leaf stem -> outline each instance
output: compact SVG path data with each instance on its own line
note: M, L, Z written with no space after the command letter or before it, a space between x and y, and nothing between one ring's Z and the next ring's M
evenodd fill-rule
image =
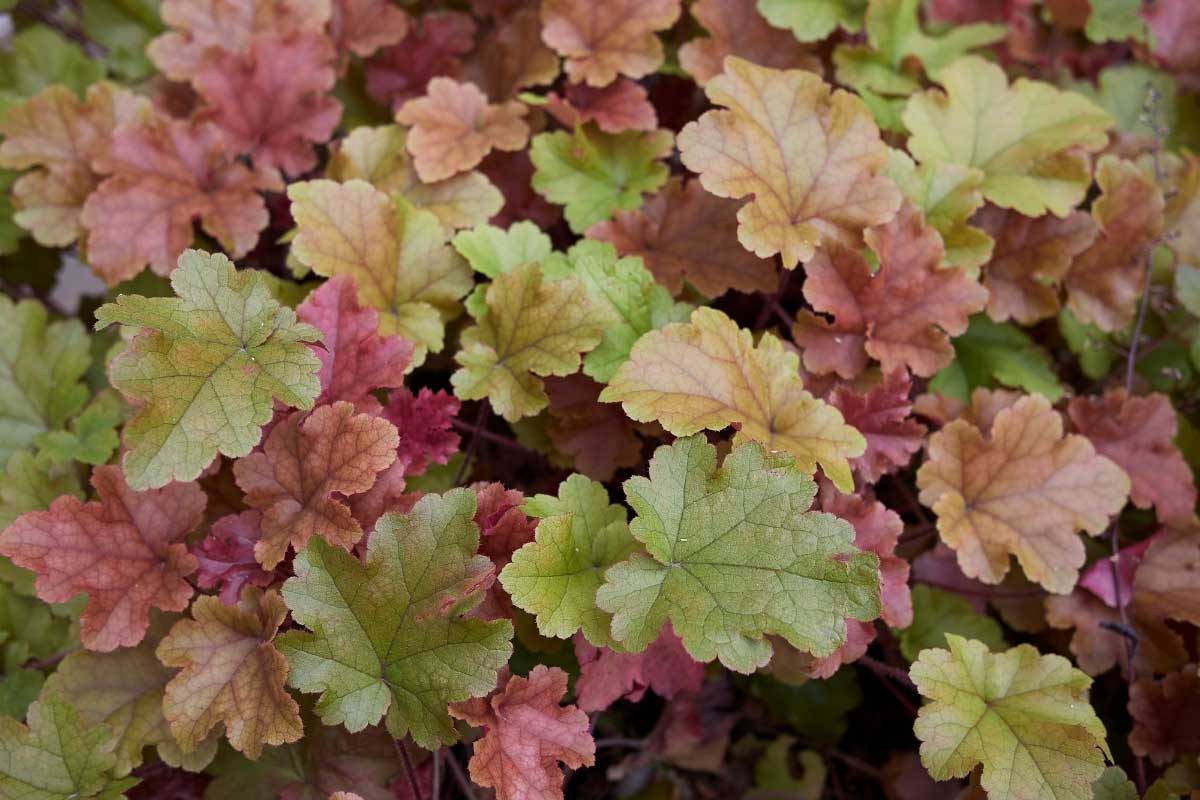
M917 688L906 672L882 663L863 655L857 662L867 668L885 687L893 696L912 716L916 717L918 713L916 705L901 691L900 686L915 692Z
M405 742L399 739L393 738L393 744L402 762L412 796L416 800L424 800L417 778L415 768Z
M456 471L454 483L457 486L462 484L464 480L470 473L470 465L473 459L481 438L480 434L484 430L490 414L490 403L485 397L481 402L473 425L467 449L463 460Z
M466 800L477 800L470 780L452 750L448 750L446 756L445 760L451 774L454 778L459 788Z

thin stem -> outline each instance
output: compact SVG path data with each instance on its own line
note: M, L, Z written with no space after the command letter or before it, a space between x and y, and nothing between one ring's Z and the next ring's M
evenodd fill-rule
M431 800L440 800L441 786L442 748L440 747L432 753L432 770L431 793Z
M401 740L397 739L393 739L393 744L397 752L400 757L409 783L409 787L414 800L424 800L417 778L416 771L405 743Z
M883 783L883 776L880 770L863 760L859 758L832 748L825 748L820 751L827 756L832 758L861 773L870 777L879 782Z
M455 419L452 424L458 430L468 433L473 436L478 436L490 442L500 446L525 452L533 452L514 439L492 431L476 427L467 421Z
M763 304L753 326L753 330L761 330L772 314L776 312L780 299L786 290L795 270L784 270L783 276L776 291L772 293L763 295Z
M455 781L466 800L476 800L476 796L471 782L452 750L448 750L445 761L450 773Z
M45 658L32 661L25 664L23 668L31 670L43 670L57 665L64 659L75 651L75 649L68 649L52 655Z
M857 661L867 668L884 686L893 696L912 716L916 717L918 713L917 707L895 683L899 682L905 687L915 691L915 687L907 673L864 656ZM895 673L899 673L904 677L902 682Z
M900 476L893 475L891 483L895 486L904 500L907 507L919 520L922 524L927 526L936 527L936 525L927 513L917 497Z
M595 747L597 750L607 748L641 749L646 745L644 739L613 737L611 738L603 738L595 740Z
M1127 357L1124 384L1125 391L1127 396L1131 394L1133 385L1135 370L1138 358L1138 349L1149 301L1152 269L1151 270L1149 248L1146 255L1145 275L1143 279L1142 292L1139 302L1138 310Z
M473 459L481 438L480 433L484 428L490 414L490 405L486 397L480 403L476 418L473 424L473 429L464 458L456 472L454 483L460 486L470 470L470 465Z
M863 656L857 659L875 673L885 675L909 689L915 692L916 687L906 670L886 664L868 656Z

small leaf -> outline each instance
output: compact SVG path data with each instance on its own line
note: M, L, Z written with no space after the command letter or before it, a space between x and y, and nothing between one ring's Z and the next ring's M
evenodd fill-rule
M797 39L803 42L813 42L823 39L839 27L851 33L861 30L868 0L757 0L758 10L771 24L779 28L789 29Z
M1040 394L1053 402L1062 397L1064 389L1057 376L1050 354L1036 344L1028 333L1010 323L996 323L983 314L972 316L967 331L953 340L955 360L930 381L930 390L966 401L974 389L999 385L1022 389L1028 392Z
M922 651L948 646L946 635L951 634L982 642L990 651L999 652L1007 649L1000 624L990 617L976 612L968 600L954 593L920 584L912 588L913 623L899 632L897 637L901 653L909 662L915 662Z
M565 69L572 82L602 87L614 81L620 73L632 78L640 78L656 71L663 62L663 47L655 33L671 27L680 16L681 0L609 0L601 7L593 6L589 0L545 0L541 7L543 41L566 59Z
M637 704L649 688L662 698L669 699L678 694L693 694L700 690L705 678L705 665L692 659L669 624L663 628L658 637L639 653L629 653L593 646L581 634L574 637L574 652L580 667L580 674L575 686L578 706L585 711L603 711L622 698Z

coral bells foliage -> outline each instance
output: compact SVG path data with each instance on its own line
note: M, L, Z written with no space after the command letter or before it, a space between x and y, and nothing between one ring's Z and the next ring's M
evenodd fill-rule
M427 800L614 798L1129 800L1200 796L1200 401L1200 2L1165 0L0 0L0 799Z

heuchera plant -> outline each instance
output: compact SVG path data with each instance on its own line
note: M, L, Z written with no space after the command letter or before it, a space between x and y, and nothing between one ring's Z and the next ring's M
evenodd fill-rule
M0 800L566 800L951 800L1137 800L1200 797L1200 128L1200 0L0 0Z

